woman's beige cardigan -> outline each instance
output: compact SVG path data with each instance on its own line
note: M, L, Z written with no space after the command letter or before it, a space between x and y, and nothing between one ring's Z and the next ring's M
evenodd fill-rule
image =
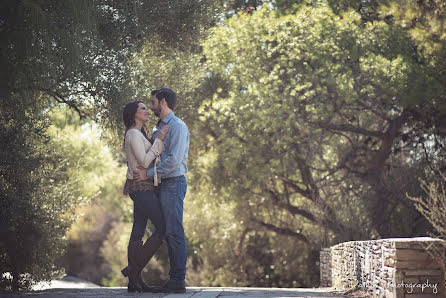
M154 164L155 170L154 185L156 186L158 183L156 168L158 162L159 165L160 159L160 154L164 149L164 145L162 141L157 138L153 144L153 145L148 141L141 131L135 128L131 128L126 132L124 149L127 156L127 179L133 179L133 172L137 171L137 167L140 166L144 168L148 168L152 162L156 159Z

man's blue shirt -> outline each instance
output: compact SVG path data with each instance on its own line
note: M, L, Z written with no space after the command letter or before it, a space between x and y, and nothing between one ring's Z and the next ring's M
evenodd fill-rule
M153 140L155 140L163 127L168 124L170 128L163 141L165 149L161 154L161 162L159 166L157 166L157 173L159 178L164 179L162 178L174 177L184 175L187 171L187 163L189 144L189 131L185 123L171 112L160 121L153 132ZM147 176L152 179L154 175L154 169L150 167L147 171Z

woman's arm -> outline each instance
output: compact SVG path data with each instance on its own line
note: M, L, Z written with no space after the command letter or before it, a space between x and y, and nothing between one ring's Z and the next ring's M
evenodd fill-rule
M164 146L163 142L158 137L153 144L150 149L145 155L143 161L142 165L141 163L140 165L145 168L148 168L152 161L155 160L156 157L161 154L161 152L165 149Z
M145 168L148 168L152 161L165 149L164 147L163 140L169 128L168 126L164 126L158 137L153 144L147 153L145 151L144 141L140 135L132 134L130 140L130 145L137 161L139 165Z

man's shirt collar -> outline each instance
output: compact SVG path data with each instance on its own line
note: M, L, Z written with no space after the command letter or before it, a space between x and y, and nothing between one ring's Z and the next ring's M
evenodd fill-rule
M173 112L171 112L163 118L160 122L160 123L162 122L166 124L175 116Z

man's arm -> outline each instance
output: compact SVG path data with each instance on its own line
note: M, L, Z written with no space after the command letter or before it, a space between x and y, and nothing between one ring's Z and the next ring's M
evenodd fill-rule
M168 153L166 150L167 157L161 161L160 165L157 167L157 171L158 177L162 178L164 177L176 169L179 168L186 152L187 145L188 129L184 124L180 124L170 128L170 135L168 136L170 139L170 147ZM146 173L148 177L154 177L154 168L149 168Z

